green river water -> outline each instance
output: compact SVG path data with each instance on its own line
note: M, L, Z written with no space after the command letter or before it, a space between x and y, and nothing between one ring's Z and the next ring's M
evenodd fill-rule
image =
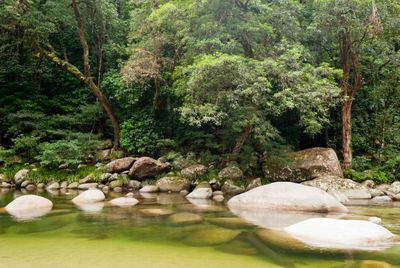
M209 268L306 267L360 267L361 262L367 260L385 261L395 267L400 267L400 246L396 245L383 251L377 252L330 254L325 252L308 254L291 252L290 250L268 246L263 243L254 236L254 230L258 227L228 226L221 227L211 223L213 219L233 216L224 205L213 204L207 209L201 209L189 203L182 196L168 194L149 196L145 199L139 196L140 204L130 208L122 208L106 206L95 211L85 211L74 206L71 202L74 194L38 193L54 201L54 206L52 212L35 220L23 221L14 218L4 212L0 212L0 268L62 268L67 267L92 268L117 268L121 267L166 268L178 267ZM389 207L355 204L349 207L351 216L377 216L383 219L384 226L396 234L400 234L400 203ZM204 221L189 225L172 225L167 217L145 217L139 210L144 208L167 208L177 212L189 212L201 215ZM21 193L3 190L0 194L0 207L4 207ZM219 241L218 230L241 231L233 240L225 242ZM209 239L210 232L214 240Z

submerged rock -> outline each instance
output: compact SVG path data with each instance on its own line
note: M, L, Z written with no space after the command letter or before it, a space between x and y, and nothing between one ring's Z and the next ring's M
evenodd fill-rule
M183 212L181 213L174 214L168 217L168 221L172 224L177 225L186 225L198 223L202 221L203 219L200 215L192 213Z
M128 207L133 206L139 203L140 202L136 199L132 197L118 197L120 198L115 198L109 201L110 204L117 206L124 207Z
M211 218L207 221L215 225L232 229L239 229L252 228L254 225L243 219L238 217L220 217L216 218Z
M343 206L340 202L330 195L318 188L287 182L276 182L253 189L245 193L235 196L228 201L228 207L231 209L253 209L257 210L262 209L269 209L285 211L298 211L321 212L348 212L347 208Z
M390 264L386 262L373 260L363 260L365 261L361 261L357 267L358 268L391 268L394 267Z
M281 181L302 182L326 175L330 175L339 177L343 177L343 175L338 157L333 149L327 148L311 148L309 149L290 153L286 156L277 156L267 159L263 167L265 177L272 181Z
M51 201L43 197L34 195L24 195L17 198L7 205L5 209L8 213L19 219L29 219L42 216L46 214L52 210L53 204Z
M155 217L160 216L168 216L174 213L172 210L163 208L148 208L146 209L140 209L140 213L141 213L145 216Z
M237 230L233 230L219 227L210 227L194 231L185 238L185 242L191 245L201 246L216 245L225 243L230 241L237 237L241 232Z
M104 200L105 199L105 195L104 194L101 190L95 189L89 189L79 194L79 195L72 199L72 202L75 204L87 204L100 202Z

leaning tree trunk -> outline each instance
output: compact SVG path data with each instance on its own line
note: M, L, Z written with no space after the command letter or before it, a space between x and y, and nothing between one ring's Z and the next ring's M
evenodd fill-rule
M242 147L247 140L250 136L252 131L252 126L248 126L244 128L240 136L236 139L236 143L235 146L232 151L232 154L239 154L241 151Z

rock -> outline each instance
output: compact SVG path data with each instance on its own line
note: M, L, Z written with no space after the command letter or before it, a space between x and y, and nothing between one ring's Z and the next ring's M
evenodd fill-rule
M384 193L392 186L388 184L379 184L381 185L377 185L375 188L384 192Z
M0 184L2 182L6 182L8 180L6 175L4 174L0 174Z
M18 171L14 176L14 180L15 184L19 186L30 171L29 169L22 169Z
M149 157L142 157L138 159L137 159L129 171L129 176L134 177L140 179L148 178L149 177L154 177L158 175L163 172L165 172L169 169L169 165L158 161Z
M136 199L132 197L118 197L120 198L115 198L109 201L110 204L117 206L124 207L128 207L133 206L139 203L140 202Z
M212 192L211 188L198 188L196 189L195 189L190 193L186 196L186 198L191 199L207 199L211 198L212 194Z
M395 201L400 201L400 194L399 194L392 196L392 199Z
M113 175L110 173L103 173L102 175L101 173L99 180L104 183L108 182L110 177Z
M235 185L233 181L231 180L226 180L223 185L221 189L223 193L224 193L231 196L234 195L240 194L244 192L245 191L244 187Z
M264 176L271 181L282 181L301 182L328 175L339 177L344 177L341 168L340 163L334 150L327 148L311 148L306 150L290 153L286 156L278 156L270 157L263 165Z
M93 189L97 188L98 184L99 183L85 183L83 184L79 184L78 187L79 190L84 190Z
M202 221L203 220L201 216L197 214L185 212L181 212L183 213L177 213L172 215L168 217L168 221L172 224L177 225L188 225L198 223Z
M66 189L68 186L68 182L67 181L63 181L60 185L61 190L62 189Z
M155 193L159 191L159 190L158 186L154 185L145 185L138 191L141 193Z
M371 189L370 187L369 191L372 198L375 197L379 196L383 196L385 193L382 191L378 189Z
M71 183L66 187L69 189L78 189L79 183L77 182L73 182Z
M24 220L42 216L51 211L53 204L50 200L39 196L33 195L24 195L17 198L10 203L5 207L5 210L16 218Z
M21 188L25 188L27 186L32 183L32 182L28 180L24 180L21 184L20 186Z
M118 173L115 173L111 174L112 175L108 178L108 182L112 182L113 181L118 180L119 176L119 174Z
M228 207L231 209L270 209L286 211L298 211L321 212L346 212L349 210L333 197L320 189L308 186L287 182L277 182L258 187L247 192L233 197L228 202Z
M213 190L214 191L219 191L221 188L221 182L215 178L212 179L208 181L208 182L211 187Z
M142 183L140 181L134 180L129 180L128 184L128 188L134 190L132 191L136 191L138 190L142 187Z
M392 201L392 199L388 196L377 196L371 199L372 204L373 203L378 204L384 204L391 203Z
M120 173L131 168L133 163L135 162L136 158L132 157L124 157L126 158L122 158L114 160L109 163L105 166L105 172L110 173Z
M120 186L113 188L112 190L117 193L121 193L123 189L121 188L123 187L118 187Z
M37 188L36 187L34 184L30 184L28 185L24 188L28 191L33 191Z
M52 182L48 184L46 188L48 190L56 190L60 189L60 184L57 182Z
M101 188L102 192L107 193L108 193L109 189L109 187L107 186L105 186Z
M183 190L189 190L190 185L189 183L186 179L179 177L164 177L158 180L157 180L156 184L161 192L179 192Z
M37 186L38 189L43 189L45 186L45 184L43 183L38 183Z
M130 192L131 193L128 193L124 196L129 197L134 197L134 194Z
M371 195L368 189L363 187L362 185L349 179L345 179L335 176L324 176L308 181L300 183L304 185L320 188L325 191L335 191L345 195L350 199L370 199Z
M183 190L179 192L182 196L186 196L189 192L188 190Z
M160 216L168 216L174 213L172 210L163 208L149 208L145 209L140 209L139 211L145 216L155 217Z
M218 173L218 177L222 180L229 180L227 179L234 180L240 179L243 177L243 173L241 169L235 166L228 166L230 167L226 167L223 169Z
M248 185L246 189L246 191L248 191L257 187L262 186L261 178L257 178L253 180L248 184Z
M214 196L221 195L225 194L221 191L214 191L212 194Z
M217 202L223 202L224 200L224 196L222 195L214 195L212 199Z
M216 218L211 218L207 221L215 225L232 229L243 229L250 228L254 227L254 225L241 218L237 217L220 217Z
M113 189L117 187L122 187L123 185L123 181L121 180L114 180L110 182L108 186L111 188L109 189Z
M392 183L388 189L388 191L389 191L395 194L395 195L400 193L400 181L396 181Z
M329 190L328 193L329 194L339 201L340 203L344 204L348 202L349 202L349 198L343 193L337 190Z
M10 188L13 186L11 184L6 182L2 182L0 185L1 188Z
M208 182L204 181L203 181L199 183L198 183L195 188L195 189L199 189L204 188L212 189L212 188Z
M90 189L81 193L76 197L73 199L72 200L73 203L78 204L87 204L99 202L103 201L105 198L105 196L103 192L97 189Z
M210 227L194 231L187 236L184 241L190 245L201 246L216 245L225 243L230 241L237 237L241 232L237 230L233 230L219 227Z
M90 174L88 175L82 179L79 180L79 184L85 184L90 182L94 182L95 178L96 177L92 174Z
M192 162L188 160L181 157L177 158L172 161L172 167L177 170L181 170L192 164Z
M369 217L368 220L369 221L376 224L381 225L382 225L382 221L381 218L377 217Z
M193 164L195 165L190 165L181 170L181 175L187 178L195 179L198 178L203 175L207 172L207 167L203 165L199 164Z
M110 139L105 139L107 140L103 140L101 143L100 148L102 150L109 149L113 148L113 141Z
M361 183L361 185L365 188L374 188L375 186L375 182L371 180L367 180Z
M363 260L365 261L361 261L357 267L358 268L391 268L394 267L390 264L386 262L373 260Z
M75 205L80 209L88 213L100 213L104 206L104 202L97 202L95 203L76 203Z
M351 250L368 250L381 249L387 246L390 241L396 237L393 234L382 226L367 221L359 220L344 220L325 218L315 218L306 220L287 227L284 230L291 236L307 245L317 248L321 248Z

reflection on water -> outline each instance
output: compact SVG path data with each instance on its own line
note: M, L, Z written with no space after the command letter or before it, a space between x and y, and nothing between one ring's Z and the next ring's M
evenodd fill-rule
M384 261L400 268L400 246L395 246L381 252L350 252L337 254L316 252L308 253L297 252L284 247L275 247L262 242L255 233L258 226L273 227L290 224L306 217L314 217L315 215L286 215L266 213L254 213L250 215L242 215L240 211L234 214L247 217L248 223L227 210L225 206L213 202L199 203L190 203L180 195L168 194L145 196L134 194L141 202L133 207L122 208L99 204L92 206L76 207L70 201L73 196L69 193L60 195L39 193L53 201L54 207L50 213L34 220L19 222L8 214L0 212L0 267L77 267L130 267L133 262L139 267L192 267L196 268L212 266L217 267L350 267L359 267L361 261L366 260ZM400 234L400 208L396 205L390 208L358 205L349 207L350 213L346 215L327 215L338 218L353 218L369 216L381 217L385 226L396 234ZM201 219L189 224L177 224L162 213L150 217L141 211L149 208L161 211L167 209L179 214L179 219L185 222L184 216L193 217L194 213ZM9 191L0 193L0 208L4 206L21 193ZM64 254L71 258L67 264L63 264ZM22 257L14 258L17 252L23 252ZM87 256L96 256L96 262Z

